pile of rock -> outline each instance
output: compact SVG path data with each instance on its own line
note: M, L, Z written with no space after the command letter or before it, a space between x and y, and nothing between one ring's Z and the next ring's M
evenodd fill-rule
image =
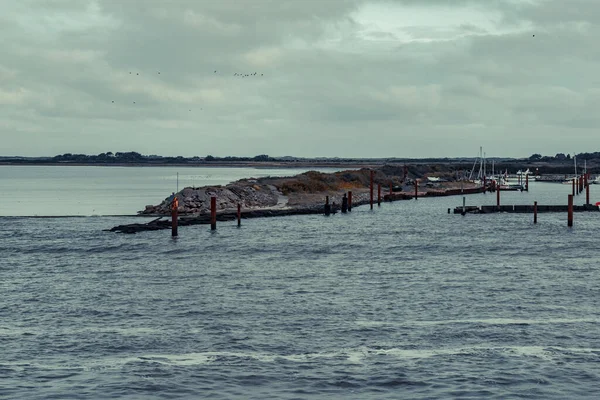
M177 194L179 201L179 206L178 210L179 214L205 214L210 213L210 203L212 195L217 197L217 210L237 209L238 202L244 209L251 208L258 208L271 207L277 205L280 194L275 186L255 183L254 184L238 182L224 186L215 186L196 188L186 187ZM137 213L139 214L146 215L166 215L170 214L170 198L167 198L158 205L147 205L144 210Z

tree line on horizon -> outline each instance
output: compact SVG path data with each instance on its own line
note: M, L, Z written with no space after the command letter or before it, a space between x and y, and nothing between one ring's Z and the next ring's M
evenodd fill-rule
M217 162L287 162L310 161L351 162L369 161L408 162L412 161L425 162L473 161L476 157L434 158L365 158L315 157L316 158L286 156L282 157L273 157L266 154L262 154L250 157L228 156L221 157L210 155L204 157L196 156L191 157L175 156L144 155L136 151L122 152L109 152L92 155L67 153L50 157L8 157L0 158L14 163L33 163L37 162L56 163L123 164L201 164ZM554 156L546 156L536 153L527 158L520 159L516 158L501 158L495 157L496 160L557 163L563 163L572 159L570 154L559 153ZM600 152L575 154L577 160L595 160L600 163Z

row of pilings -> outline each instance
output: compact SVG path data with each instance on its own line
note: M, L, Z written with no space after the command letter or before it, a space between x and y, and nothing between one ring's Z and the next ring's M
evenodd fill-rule
M178 221L179 217L178 210L178 200L176 195L172 201L170 206L171 210L171 230L173 238L178 236ZM210 206L210 222L211 230L216 230L217 214L217 197L212 195ZM341 213L352 212L352 204L353 194L351 190L343 194L341 209ZM370 171L370 183L369 187L370 197L369 203L372 210L375 202L374 193L374 170ZM329 201L329 196L326 196L323 212L326 216L336 212L332 207ZM382 193L382 186L379 182L377 185L377 205L380 206L383 198ZM241 204L237 203L237 226L241 228ZM389 195L387 197L388 201L393 201L393 183L389 184ZM418 199L418 180L415 179L414 186L415 192L413 198Z
M574 197L584 192L586 197L584 206L577 206L579 210L587 211L598 210L598 207L593 207L590 203L590 174L587 173L576 177L571 180L572 189L572 193L568 195L567 206L562 205L548 206L538 206L538 202L534 200L533 207L525 205L511 205L505 206L501 204L500 190L496 190L496 206L466 207L464 196L462 208L457 207L454 212L464 215L468 212L486 213L495 212L533 212L533 223L537 225L538 219L538 212L540 208L542 212L561 212L567 211L567 227L573 227ZM525 190L528 190L528 182L526 182ZM450 208L447 212L450 213Z

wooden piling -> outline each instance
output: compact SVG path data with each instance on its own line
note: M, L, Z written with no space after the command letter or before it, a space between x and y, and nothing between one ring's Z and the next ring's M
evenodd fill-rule
M393 193L393 183L390 183L389 188L389 195L391 196Z
M586 174L585 178L585 182L584 182L586 193L586 205L590 204L590 191L588 177Z
M484 187L483 193L485 194L487 191L487 177L485 176L483 176L483 189Z
M416 178L414 182L415 190L415 195L414 197L416 201L418 198L418 181Z
M575 196L576 190L576 181L575 177L572 181L572 196Z
M378 193L377 202L378 206L381 206L381 184L378 184Z
M172 217L172 237L174 237L178 236L178 210L174 208L173 208L171 213Z
M533 223L536 224L537 224L537 201L534 201L534 216Z
M348 194L348 211L351 212L352 206L352 191L349 191Z
M216 230L216 198L217 197L213 196L211 198L211 230Z
M175 196L172 201L171 205L172 221L172 237L174 237L178 236L178 198Z
M569 195L568 198L568 227L572 227L573 225L573 195Z
M370 172L370 207L371 211L373 209L374 191L373 184L374 176L374 172L372 169Z
M526 175L525 178L525 191L528 191L529 185L529 180L528 176L530 175Z
M496 195L497 199L497 207L500 207L500 191L498 187L496 191L497 197Z
M237 226L240 227L241 225L241 205L239 202L237 205Z

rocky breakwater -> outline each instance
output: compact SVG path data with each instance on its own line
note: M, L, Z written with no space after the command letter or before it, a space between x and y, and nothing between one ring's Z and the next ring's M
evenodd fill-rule
M177 194L179 201L178 213L181 215L201 215L210 213L210 207L211 197L215 196L217 199L217 211L237 210L237 205L241 204L242 208L247 209L274 207L281 203L280 198L282 194L275 186L258 182L253 180L243 180L223 186L212 186L196 188L192 187L185 188ZM143 211L138 212L139 215L158 216L170 215L170 197L166 197L159 205L147 205Z
M270 177L258 179L245 179L222 186L209 186L197 188L188 187L177 193L179 201L179 226L210 223L210 200L214 195L217 199L217 221L235 220L238 203L242 208L242 218L250 218L305 214L323 214L326 195L334 210L339 209L343 195L349 191L353 193L352 207L369 204L369 189L371 170L365 168L358 170L349 170L332 173L324 173L312 171L290 177ZM388 201L411 199L414 192L414 179L421 179L433 173L448 180L431 187L424 185L419 188L419 196L430 191L432 195L443 195L447 190L456 188L458 183L449 181L454 174L450 172L442 173L433 166L416 166L385 165L374 170L375 199L377 195L377 185L381 185L383 194ZM142 216L155 216L159 218L144 224L133 224L114 227L110 231L127 233L170 228L170 220L160 218L171 215L169 196L159 204L146 206L143 211L137 213ZM388 195L390 186L394 187L394 196Z

